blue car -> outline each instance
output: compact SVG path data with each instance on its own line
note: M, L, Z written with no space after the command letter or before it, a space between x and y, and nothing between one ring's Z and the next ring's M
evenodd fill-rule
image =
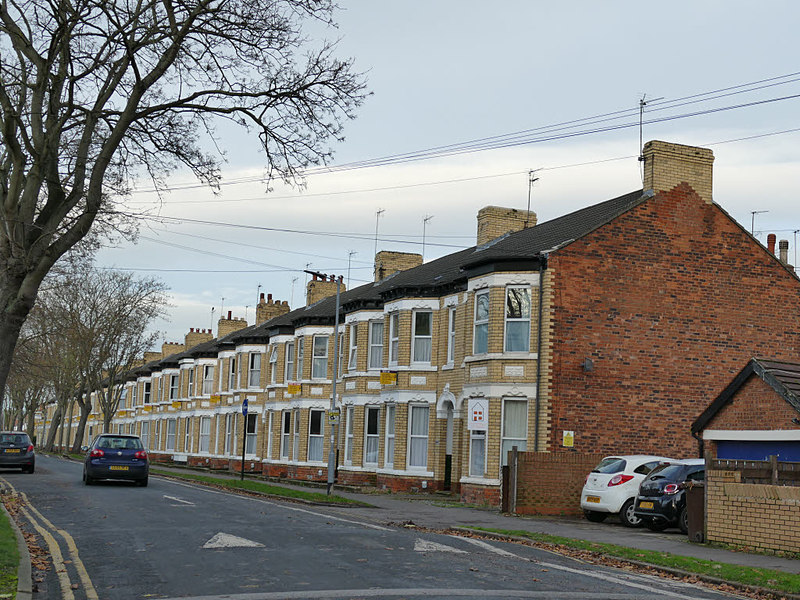
M6 432L0 432L0 468L20 468L23 473L33 473L35 469L35 456L34 447L27 433L18 431L8 431Z
M88 486L98 480L130 480L141 486L148 486L149 462L147 453L139 437L134 435L114 434L100 434L90 446L84 462L83 481Z

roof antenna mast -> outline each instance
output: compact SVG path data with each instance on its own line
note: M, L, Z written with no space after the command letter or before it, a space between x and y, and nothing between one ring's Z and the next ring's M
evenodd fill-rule
M531 195L533 184L535 182L539 179L536 175L537 170L531 169L528 173L528 187L527 210L525 218L524 228L528 228L529 226Z

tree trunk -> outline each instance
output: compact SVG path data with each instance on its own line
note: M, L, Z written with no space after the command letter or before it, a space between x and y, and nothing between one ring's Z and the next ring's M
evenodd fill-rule
M80 409L80 416L72 448L72 453L80 453L80 449L83 443L86 425L91 409L90 400L83 400L84 392L82 388L77 396L76 401Z
M51 421L50 427L47 433L47 440L45 446L45 451L52 453L56 435L58 431L62 415L62 407L59 402Z

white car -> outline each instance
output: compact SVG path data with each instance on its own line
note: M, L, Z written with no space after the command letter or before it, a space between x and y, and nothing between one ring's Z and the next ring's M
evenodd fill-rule
M644 455L632 455L630 456L607 456L588 475L581 494L581 506L587 519L593 522L602 522L611 514L618 514L622 524L628 527L639 527L643 521L634 514L635 500L641 483L653 468L661 464L675 462L675 460L667 457Z

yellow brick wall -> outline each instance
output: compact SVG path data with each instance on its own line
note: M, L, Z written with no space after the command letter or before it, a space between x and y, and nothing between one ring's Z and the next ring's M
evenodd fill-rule
M682 183L688 183L696 193L708 203L712 203L712 169L714 157L711 150L654 140L645 144L643 152L644 160L644 189L657 192L668 191Z

